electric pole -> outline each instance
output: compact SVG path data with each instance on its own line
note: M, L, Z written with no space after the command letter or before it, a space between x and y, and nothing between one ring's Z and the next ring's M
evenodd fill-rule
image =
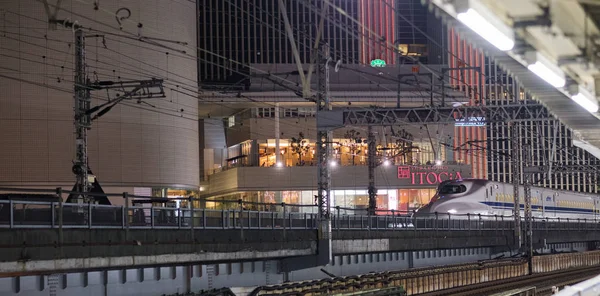
M74 113L75 139L75 160L72 168L73 172L76 176L75 191L83 193L81 197L76 199L78 203L89 203L88 197L85 194L90 191L90 183L88 173L87 137L87 133L91 126L91 116L85 113L90 109L91 99L90 89L87 86L89 83L86 72L85 57L85 37L82 29L76 29L75 36L75 58Z
M317 128L317 148L316 146L318 173L318 211L319 222L318 237L319 252L323 252L327 257L328 263L331 262L332 253L331 236L331 209L330 186L331 175L329 162L331 153L332 133L330 130ZM331 59L329 55L329 49L327 45L323 45L320 50L314 51L318 56L317 61L318 65L317 78L318 90L316 98L317 108L317 121L321 120L319 114L322 111L330 111L329 86L329 63Z
M524 215L525 219L524 223L525 229L525 240L523 248L524 248L526 255L528 259L528 268L529 274L533 274L533 264L532 260L533 256L532 219L531 188L531 184L532 174L524 170L523 174L524 182L523 180L524 190ZM522 164L524 168L529 167L530 156L530 145L523 145L523 159Z
M369 181L368 188L368 193L369 197L368 204L368 215L376 215L376 196L377 190L375 187L375 169L377 165L376 154L376 143L375 136L373 131L373 127L369 124L368 129L367 145L368 153L367 151L368 169L368 177Z
M144 103L142 99L165 97L161 79L122 81L96 81L92 84L87 75L85 50L85 41L86 37L82 26L76 24L67 20L58 20L52 19L50 24L60 24L67 28L72 28L75 32L75 64L74 87L74 116L75 138L75 159L73 163L72 170L76 177L76 182L73 189L75 193L69 196L66 202L87 203L94 202L94 197L89 195L93 190L92 184L96 182L89 167L87 146L88 132L91 128L93 120L97 119L111 110L114 106L127 99L137 99L137 103ZM121 93L115 99L91 108L91 90L106 90L108 89L118 89ZM96 38L102 38L101 34L92 36ZM108 203L108 199L104 198L104 203ZM156 87L159 91L153 91Z
M509 123L510 127L511 153L512 178L514 201L513 199L514 206L513 210L514 220L514 233L516 242L516 246L520 247L522 242L520 208L519 190L521 173L520 172L520 162L519 157L520 147L519 149L520 132L519 127L517 122L514 121Z

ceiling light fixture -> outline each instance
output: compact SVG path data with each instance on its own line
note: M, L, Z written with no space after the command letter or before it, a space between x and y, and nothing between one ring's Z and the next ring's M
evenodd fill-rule
M594 95L583 87L579 85L573 85L569 87L569 92L571 95L571 99L577 103L588 111L592 113L598 112L599 108L598 101Z
M557 66L538 52L531 51L526 53L525 54L525 59L528 64L527 68L541 78L547 82L551 85L557 88L565 86L566 82L566 78L564 72Z
M455 0L454 4L457 15L457 19L483 38L502 51L508 51L514 48L514 33L511 28L507 26L500 20L496 18L494 14L490 13L482 4L471 0Z

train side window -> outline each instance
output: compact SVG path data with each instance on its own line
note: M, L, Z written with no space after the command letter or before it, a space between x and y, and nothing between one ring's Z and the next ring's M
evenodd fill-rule
M467 189L465 185L460 184L460 185L449 184L444 186L439 190L440 195L441 194L456 194L466 192Z

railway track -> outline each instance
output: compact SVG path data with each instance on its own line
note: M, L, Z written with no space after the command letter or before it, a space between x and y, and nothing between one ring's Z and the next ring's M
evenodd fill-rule
M421 296L432 296L455 295L465 296L478 295L488 295L503 291L533 286L536 286L536 296L541 295L552 295L551 288L553 286L563 287L589 279L600 274L600 266L579 268L525 276L517 277L465 286L425 293L419 294L415 294Z

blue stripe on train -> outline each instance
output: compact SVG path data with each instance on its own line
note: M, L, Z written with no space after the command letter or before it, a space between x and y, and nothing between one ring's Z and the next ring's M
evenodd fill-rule
M570 208L564 207L560 207L546 206L545 211L569 212L582 213L588 213L593 214L594 210L590 209ZM513 203L495 202L480 202L483 204L494 207L508 208L512 209L514 204ZM543 206L536 205L532 205L532 210L540 209L541 211L542 207ZM519 207L523 210L524 206L522 203Z

